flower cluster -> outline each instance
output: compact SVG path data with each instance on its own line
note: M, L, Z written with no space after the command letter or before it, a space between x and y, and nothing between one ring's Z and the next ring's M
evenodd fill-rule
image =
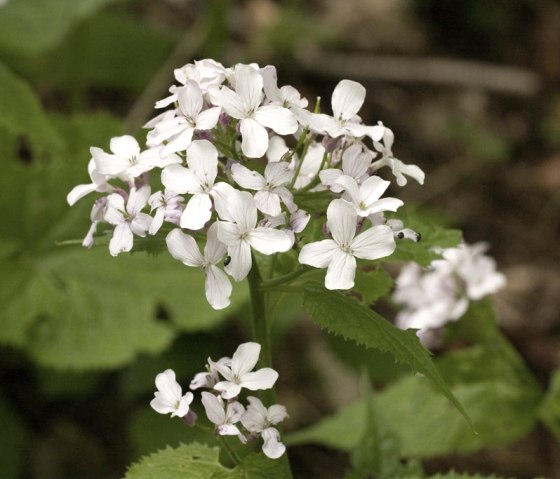
M108 248L113 256L133 250L135 238L165 232L167 246L171 255L188 266L199 268L205 273L207 300L214 309L221 309L229 306L232 287L229 277L237 282L243 280L251 269L253 251L269 255L294 249L299 252L299 263L327 270L325 284L328 289L347 289L353 287L357 258L372 260L391 255L396 246L395 236L416 240L415 233L383 217L386 211L395 212L403 203L399 198L382 197L391 183L377 175L386 166L399 186L406 185L408 176L423 184L424 174L416 165L406 165L392 154L394 133L381 123L367 126L358 115L366 96L365 88L357 82L343 79L334 89L331 100L332 116L320 112L307 110L308 102L293 86L279 87L275 67L241 64L228 68L207 58L175 70L176 84L170 87L168 96L156 103L156 108L165 110L147 123L148 134L144 151L132 136L115 137L109 142L110 153L93 146L88 167L91 183L76 186L67 196L70 205L92 192L102 193L93 206L91 217L92 225L82 244L91 248L100 223L113 232ZM326 221L323 239L302 235L312 215L300 206L311 197L327 199L328 207L312 212L319 221ZM149 177L157 170L164 189L152 192Z
M478 300L501 289L505 284L505 276L496 271L496 263L492 258L486 255L487 245L481 242L473 245L462 244L456 248L450 248L440 251L442 258L433 261L427 270L422 270L418 264L410 263L404 266L397 280L397 285L392 299L404 307L397 316L396 323L401 329L412 328L421 330L421 335L429 342L430 331L442 327L446 322L458 320L467 310L469 302Z
M190 383L190 390L202 388L209 390L201 393L201 400L208 418L215 427L216 434L220 436L236 435L242 443L260 436L263 440L263 452L269 457L275 459L283 455L286 447L280 441L280 433L274 426L288 417L285 406L276 404L266 408L258 398L251 396L247 397L249 405L245 407L237 400L243 388L253 391L271 389L278 377L278 373L269 367L253 371L259 357L261 347L258 343L249 342L240 345L231 358L225 357L215 362L208 358L208 370L197 374ZM158 390L150 406L159 413L183 418L186 423L192 425L197 418L189 407L195 396L190 391L183 395L181 387L176 381L175 373L170 368L156 376L155 384ZM245 431L245 435L240 428L241 424Z

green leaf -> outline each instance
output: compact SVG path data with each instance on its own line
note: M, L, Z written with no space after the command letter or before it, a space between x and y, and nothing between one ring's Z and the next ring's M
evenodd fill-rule
M402 455L406 457L431 457L460 452L472 452L489 446L509 444L522 437L534 427L540 396L539 390L528 388L524 378L503 373L511 367L501 357L485 347L477 346L468 350L457 352L449 355L437 363L439 369L455 370L455 375L451 380L453 392L469 412L477 434L473 432L455 412L448 402L424 378L416 376L405 377L376 395L376 412L399 439ZM366 427L366 404L361 400L309 428L286 437L286 443L290 445L314 442L334 448L348 451L356 446Z
M214 447L210 447L195 443L187 445L182 445L177 448L173 449L169 447L163 450L142 458L138 463L132 465L128 470L124 479L185 479L186 477L194 479L209 479L215 477L216 474L228 471L218 463L219 449Z
M59 55L53 58L47 68L58 88L69 88L74 80L72 73L78 67L81 80L90 88L109 88L139 94L144 90L157 70L164 62L176 44L177 38L170 29L156 29L152 23L139 18L108 11L97 14L66 42ZM79 65L75 65L76 60L70 49L75 47L75 42L79 42Z
M20 141L29 140L37 150L52 149L58 149L61 145L60 139L46 117L37 97L30 87L20 78L9 70L0 62L0 108L0 127L5 129L12 135L21 137ZM0 16L0 36L2 31L1 20L3 16L3 10L8 7L3 7ZM10 2L10 4L24 3L26 2Z
M539 408L539 417L559 442L560 440L560 369L557 369L553 375L548 389L542 403Z
M144 254L110 257L106 246L87 250L80 247L56 247L56 241L83 235L87 231L93 195L82 200L71 209L64 198L74 185L88 181L86 168L89 146L106 143L108 137L119 131L119 123L106 114L91 114L68 119L53 117L51 123L65 140L61 153L26 165L8 157L0 179L0 188L3 192L0 202L5 218L0 225L0 272L7 280L0 283L0 298L4 311L0 318L0 342L18 346L42 364L56 368L111 368L126 364L139 354L160 352L169 345L176 328L191 331L211 328L225 319L227 314L245 301L247 296L245 284L237 285L232 308L225 311L215 311L207 304L204 293L204 274L199 270L186 267L166 254L156 260ZM159 311L173 322L157 321L156 315Z
M15 0L2 7L0 15L0 49L13 54L34 55L52 50L60 43L75 25L92 15L115 0Z
M273 460L268 458L261 453L248 455L233 469L227 469L218 462L219 454L219 449L215 447L210 447L195 443L187 445L182 445L175 449L167 448L166 449L142 458L138 463L132 465L126 473L125 479L183 479L188 478L197 479L287 479L281 460Z
M366 376L362 381L363 399L365 406L365 430L361 439L351 452L350 457L354 471L358 473L355 477L374 477L379 479L410 478L423 478L423 470L418 462L412 461L405 463L401 462L401 454L399 440L395 433L388 429L384 420L377 407L369 381Z
M317 324L333 333L355 341L359 344L391 353L397 361L406 364L416 371L426 376L458 410L471 425L470 420L464 408L450 391L444 380L440 376L430 358L430 353L422 346L413 330L401 331L373 311L336 291L329 291L316 285L308 285L304 290L303 307Z
M354 291L360 294L363 303L370 305L383 296L389 293L393 284L393 279L386 271L380 268L365 271L359 267L356 273Z

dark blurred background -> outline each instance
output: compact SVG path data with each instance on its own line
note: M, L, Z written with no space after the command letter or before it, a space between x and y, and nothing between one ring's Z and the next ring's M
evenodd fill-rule
M0 60L30 85L51 117L104 118L105 131L93 123L73 159L74 177L59 192L61 205L71 185L86 181L87 140L107 149L109 136L126 132L142 137L141 127L153 114L153 104L173 82L172 70L195 59L212 57L228 66L243 61L277 65L280 84L292 84L311 101L319 95L327 112L332 89L342 77L364 83L368 92L361 116L370 124L380 120L395 131L395 154L406 163L418 164L428 175L424 186L412 184L397 192L402 198L427 210L450 226L463 229L466 242L487 241L501 271L508 276L508 287L497 297L500 325L545 388L560 359L560 3L550 0L175 0L85 1L68 21L63 0L54 9L39 0L10 0L0 11ZM156 351L140 347L124 359L109 364L93 361L77 368L32 352L23 342L9 341L0 348L2 392L0 398L1 441L0 476L4 478L56 479L121 478L128 464L141 455L182 439L183 429L149 410L155 373L172 366L186 384L193 373L202 369L206 357L230 354L246 334L241 303L228 323L217 322L209 332L193 327L178 328ZM351 380L340 394L326 395L329 386L318 364L326 364L336 373L342 367L335 348L293 308L284 310L279 334L288 335L275 347L282 380L280 392L292 415L288 429L302 428L346 403L357 395L357 381ZM526 437L508 446L428 461L428 471L459 469L525 477L560 477L560 447L540 425ZM348 459L342 454L302 445L290 453L298 477L341 477ZM70 226L53 236L57 240L82 237L87 228L88 200L76 214L59 207L61 214L74 215ZM17 138L17 153L22 163L37 161L38 148L24 136ZM163 307L151 312L159 324L168 324L168 312ZM309 365L301 369L299 357L305 357Z

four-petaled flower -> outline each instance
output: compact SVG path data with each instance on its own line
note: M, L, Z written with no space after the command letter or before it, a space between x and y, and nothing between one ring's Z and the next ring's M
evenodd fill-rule
M263 368L256 371L252 371L258 360L261 348L260 344L252 342L248 342L240 345L232 356L230 366L214 362L209 357L208 362L211 367L218 371L225 381L221 381L214 385L214 389L220 392L223 399L231 399L239 395L242 388L246 388L253 391L272 388L278 377L278 373L271 368Z
M356 228L358 223L356 209L342 198L331 201L327 211L327 223L334 239L327 239L305 245L299 255L299 262L318 268L328 268L325 280L326 289L348 289L353 287L356 267L356 257L371 260L381 258L392 254L396 247L391 228L385 225L374 226L356 236Z
M183 396L181 386L177 383L175 373L172 369L168 369L156 376L155 383L158 390L150 403L151 407L157 412L161 414L166 414L171 413L171 417L185 417L189 411L189 407L194 398L193 393L189 391Z
M273 459L277 459L283 455L286 449L285 445L280 440L280 435L278 430L274 426L288 417L286 409L283 405L276 404L266 408L258 398L250 396L246 399L249 401L249 405L241 418L241 422L246 429L253 433L260 434L264 442L262 449L266 456Z
M206 414L208 418L216 427L217 434L222 435L237 435L242 442L246 441L244 436L235 424L239 422L245 412L244 406L240 403L236 401L229 401L226 406L222 398L211 393L204 391L201 395Z

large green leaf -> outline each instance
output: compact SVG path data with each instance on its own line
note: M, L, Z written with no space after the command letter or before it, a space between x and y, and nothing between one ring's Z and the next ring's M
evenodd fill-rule
M13 0L0 9L0 49L15 54L33 55L53 50L62 41L75 25L115 0Z
M438 372L430 358L430 353L422 346L413 330L403 331L395 327L375 312L337 291L329 291L319 285L309 285L304 289L303 306L317 324L333 333L352 340L367 347L378 349L392 354L396 361L406 364L416 371L426 376L461 413L470 424L470 420L464 408L451 392L449 388Z
M5 165L0 181L3 194L0 203L4 212L4 220L0 225L0 271L6 279L0 286L3 313L0 319L0 342L12 344L24 349L35 359L49 366L74 369L116 367L126 363L142 352L156 353L167 347L173 336L173 325L188 331L210 328L224 319L227 312L214 310L207 304L204 293L204 276L201 271L186 267L166 254L155 259L143 253L112 258L104 245L90 251L79 247L56 247L56 241L83 235L88 228L90 208L94 198L85 198L71 209L65 202L66 193L76 184L87 182L86 166L89 145L102 145L119 130L119 124L108 115L89 115L71 119L53 118L52 123L65 141L63 150L58 154L23 164L15 158L3 158ZM245 285L237 285L233 308L244 301ZM164 311L174 323L158 322L155 318L158 311ZM165 249L164 239L159 238L160 248Z
M247 456L233 469L226 468L219 463L219 448L210 447L195 443L187 445L182 445L175 449L169 448L144 457L137 463L132 465L126 473L125 479L183 479L187 478L192 479L281 479L288 478L284 471L282 460L272 460L261 454L251 454Z
M26 82L13 73L0 62L0 127L5 128L9 134L20 137L18 142L30 141L37 151L42 149L60 147L60 139L48 121L37 97ZM0 36L3 29L1 22L3 9L0 9ZM27 146L23 144L18 146Z
M376 411L399 439L402 455L406 457L431 457L456 452L472 452L488 446L509 444L528 433L535 424L540 392L536 387L528 387L524 377L516 376L508 372L511 366L493 351L480 346L465 351L455 352L437 363L440 370L454 371L454 377L449 377L453 392L459 399L471 416L477 435L473 432L455 412L448 402L423 377L411 376L403 378L376 396ZM336 449L351 450L358 445L360 436L364 433L367 415L364 401L360 400L308 429L291 435L285 441L291 445L309 442L316 442Z

